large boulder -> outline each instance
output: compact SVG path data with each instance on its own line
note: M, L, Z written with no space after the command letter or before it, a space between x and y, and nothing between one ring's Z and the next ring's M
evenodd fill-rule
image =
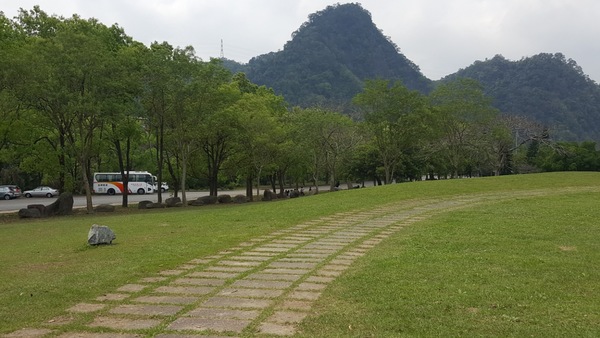
M246 195L240 194L233 196L233 202L239 204L248 202L248 197L247 199Z
M115 233L107 226L93 224L88 233L88 244L91 245L108 244L112 244L112 241L116 239Z
M275 198L275 193L268 189L267 189L263 192L263 196L262 200L265 201L271 201Z
M301 194L299 190L297 189L293 189L295 190L290 191L289 196L291 198L297 198L301 196Z
M232 199L231 195L226 194L222 194L217 197L218 202L222 204L227 204L232 203Z
M101 205L97 205L94 210L97 212L113 212L115 211L115 207L114 205L106 204L99 204Z
M166 207L175 207L182 206L181 198L179 197L170 197L165 200L165 203Z
M215 204L219 201L218 200L217 196L200 196L202 197L198 197L197 199L202 201L205 204Z
M73 204L74 202L72 194L68 192L64 192L59 195L56 201L45 207L45 213L47 216L64 215L68 215L72 214L73 208Z
M146 208L149 209L154 209L165 208L166 206L166 205L162 203L156 203L158 202L154 203L147 204Z
M42 204L29 204L31 205L27 205L27 209L35 209L39 210L40 216L41 217L45 217L46 215L46 206Z
M43 216L39 209L33 208L24 208L19 210L18 214L20 218L39 218Z
M138 203L138 209L146 209L149 207L147 206L153 203L153 202L149 200L143 200Z
M198 199L194 199L196 200L188 201L188 205L193 206L201 206L205 204L202 200Z

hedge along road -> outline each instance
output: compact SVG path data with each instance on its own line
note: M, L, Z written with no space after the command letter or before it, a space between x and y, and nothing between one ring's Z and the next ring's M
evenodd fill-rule
M15 212L32 204L41 204L48 205L55 201L56 197L51 198L39 197L26 198L24 196L11 200L0 200L0 213L6 213ZM93 195L92 197L94 206L104 204L121 205L122 201L122 195ZM134 204L144 200L150 200L154 202L158 202L158 193L151 194L132 194L128 196L128 203ZM203 196L209 195L209 191L187 191L186 195L187 201ZM74 208L82 208L86 207L86 197L78 194L74 197ZM243 190L229 190L219 191L219 194L228 194L233 196L246 193L245 189ZM173 191L168 191L161 194L163 201L168 198L173 196ZM329 186L320 186L319 191L329 191ZM372 184L365 184L365 186L372 186ZM261 189L260 192L263 193L265 189ZM341 188L345 188L345 183ZM177 196L181 197L181 193Z

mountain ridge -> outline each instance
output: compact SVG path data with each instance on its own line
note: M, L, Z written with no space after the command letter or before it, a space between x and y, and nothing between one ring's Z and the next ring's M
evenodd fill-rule
M244 71L252 82L272 88L292 105L301 107L318 106L335 109L353 116L352 97L361 92L365 80L376 78L400 81L409 88L427 95L437 84L461 77L469 77L481 82L486 93L494 98L494 106L504 113L525 116L550 127L559 139L573 141L600 139L600 87L584 73L574 60L568 59L560 53L542 53L516 61L510 61L499 55L483 61L475 61L469 66L435 81L424 76L418 66L401 53L400 48L377 28L369 12L357 3L333 5L311 15L293 34L282 50L257 56L249 60L248 64L240 64L231 60L224 60L224 65L234 72Z

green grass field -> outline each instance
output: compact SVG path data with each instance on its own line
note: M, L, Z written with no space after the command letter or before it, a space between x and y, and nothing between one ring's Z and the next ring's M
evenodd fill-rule
M543 174L408 183L324 194L296 199L239 205L124 212L113 214L82 215L31 221L6 220L0 224L0 335L23 327L34 326L55 316L74 304L94 298L106 291L206 255L210 255L252 238L320 217L348 211L370 210L381 205L470 198L474 202L468 206L441 212L407 226L370 251L327 288L301 326L299 336L360 337L434 336L600 337L599 291L600 234L598 202L600 195L600 173L553 173ZM108 225L117 233L117 239L112 246L90 247L86 245L87 231L92 224Z

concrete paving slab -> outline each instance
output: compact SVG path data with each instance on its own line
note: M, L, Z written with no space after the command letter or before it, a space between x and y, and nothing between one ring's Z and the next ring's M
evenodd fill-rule
M204 287L187 287L165 286L161 286L154 291L158 293L179 294L200 295L204 295L209 293L213 291L215 287L202 286Z
M178 267L177 270L191 270L199 267L199 265L195 264L185 264Z
M296 251L296 254L304 254L302 253L311 254L321 254L326 255L324 254L330 255L340 250L336 249L320 249L310 248L304 249L304 248Z
M230 309L210 308L206 308L200 307L189 312L184 315L186 316L201 317L205 318L226 319L236 319L253 320L260 315L260 311L254 310L242 310Z
M285 248L289 249L294 248L298 246L298 244L294 243L283 243L271 242L273 243L263 245L262 247L265 248Z
M308 273L312 270L308 269L294 269L274 268L267 268L261 271L261 272L265 273L274 274L286 274L293 275L291 274L303 275Z
M222 279L228 279L237 277L240 273L230 272L215 272L205 271L201 271L199 272L194 272L187 275L187 276L192 277L202 277Z
M332 263L322 267L323 270L329 270L340 271L344 271L348 269L348 265L337 265Z
M327 286L327 284L319 283L303 282L305 283L300 283L297 288L297 290L302 291L319 291L324 290Z
M174 269L172 270L168 270L160 271L159 274L163 276L175 276L183 274L187 270L179 269Z
M296 328L292 325L286 325L266 322L259 325L259 332L265 334L275 335L280 336L290 336L296 333Z
M252 249L256 252L270 252L281 253L289 251L291 249L286 248L276 247L268 247L262 246Z
M260 273L255 273L250 275L246 276L246 279L270 280L291 281L295 281L301 278L303 276L300 274L282 274Z
M254 251L249 251L241 253L241 255L256 256L269 256L271 257L280 255L280 253L276 252L255 251Z
M340 276L343 272L344 271L330 270L320 270L316 272L315 275L319 276L334 277Z
M162 321L155 319L132 319L128 318L116 317L100 316L102 317L97 317L87 326L92 327L104 327L111 328L117 330L130 330L149 329L158 326Z
M155 338L236 338L233 336L225 336L205 335L195 335L175 334L160 334L154 337Z
M277 240L274 240L273 243L282 244L290 244L296 246L303 244L307 242L306 240L287 239L281 239Z
M142 335L133 334L115 333L85 332L72 332L68 333L65 333L58 336L58 338L141 338L144 336Z
M165 277L162 276L158 277L148 277L140 279L140 282L143 283L157 283L162 282L168 279L168 277Z
M252 280L242 279L244 280L239 280L235 282L230 286L235 287L256 288L275 289L285 289L291 286L293 282L285 281L276 281L260 280L250 279Z
M199 297L185 296L143 296L131 300L137 302L143 303L160 304L181 304L183 305L192 304L198 301Z
M313 301L318 299L319 298L321 294L320 292L302 291L292 291L288 296L289 298L294 299L305 300L309 300Z
M184 317L177 319L168 326L168 329L175 330L187 330L202 331L211 330L219 332L231 332L240 333L252 322L249 320L221 319L212 319L192 317Z
M286 262L305 263L318 263L323 262L322 258L302 257L285 257L278 260L280 262Z
M280 309L289 310L304 311L308 311L311 309L313 302L311 301L300 300L294 299L286 299L277 307Z
M216 263L219 265L229 266L240 267L254 267L258 266L262 264L262 262L258 261L239 261L227 260L223 260Z
M200 258L198 259L193 259L189 261L189 264L206 264L211 262L213 260L211 259L204 258Z
M138 292L144 290L147 286L148 285L136 284L127 284L122 286L117 289L118 292L126 292L133 293Z
M268 267L273 268L297 269L313 269L316 265L317 267L318 263L302 262L285 262L277 261L269 264Z
M308 251L305 251L301 252L295 252L288 255L287 256L287 257L298 258L318 258L323 259L328 257L332 254L328 252L326 253L316 253Z
M351 259L342 259L338 258L330 261L330 264L337 265L349 266L353 264L355 260Z
M232 260L239 261L266 261L272 259L272 256L259 256L243 255L240 255L229 258Z
M78 313L87 313L99 311L103 309L107 306L106 304L84 303L79 303L67 309L67 312Z
M109 312L113 314L123 314L145 316L170 316L175 314L183 309L183 306L169 305L149 305L127 304L123 304L111 309Z
M297 235L299 236L291 235L282 239L285 240L292 240L296 241L305 242L310 241L314 239L314 236L303 236Z
M245 272L253 269L253 267L243 267L223 266L209 266L204 269L207 271L230 272L231 273L236 272L238 273L243 272Z
M53 330L48 329L28 328L24 328L22 329L21 329L5 335L2 337L11 338L33 338L42 337L53 332Z
M130 297L130 294L116 293L110 293L103 295L96 298L97 301L120 301Z
M179 278L171 282L171 284L192 285L205 286L220 286L224 285L226 280L225 279L205 278Z
M307 282L318 283L330 283L335 279L334 277L318 276L311 276L306 279Z
M276 298L283 294L283 290L271 289L260 289L238 288L227 288L222 290L218 294L218 296L245 297L243 298Z
M301 322L309 313L304 312L288 311L278 310L273 313L274 314L265 321L268 322L283 324L296 324Z
M205 301L201 306L210 307L233 308L248 309L263 309L268 307L272 304L273 300L261 299L239 298L216 296L218 297L212 297Z

